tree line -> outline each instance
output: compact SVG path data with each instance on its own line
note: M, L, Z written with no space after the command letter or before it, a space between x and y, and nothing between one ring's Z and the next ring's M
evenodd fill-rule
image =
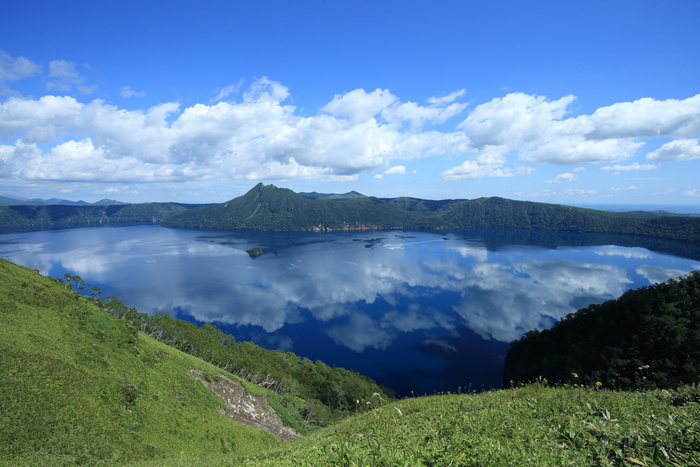
M569 315L547 330L531 330L520 339L513 342L505 357L504 385L544 378L556 382L595 384L600 382L607 387L625 389L675 388L681 385L700 382L700 271L694 271L688 275L662 283L626 292L617 299L589 306Z

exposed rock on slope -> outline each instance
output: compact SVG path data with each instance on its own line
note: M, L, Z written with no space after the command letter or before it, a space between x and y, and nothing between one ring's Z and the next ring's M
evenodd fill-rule
M281 419L274 410L267 402L266 397L262 395L254 395L247 393L245 389L240 383L222 375L218 375L215 379L207 379L201 370L190 370L191 374L225 401L228 406L222 412L230 418L243 425L265 431L285 441L290 441L301 436L291 428L284 426Z

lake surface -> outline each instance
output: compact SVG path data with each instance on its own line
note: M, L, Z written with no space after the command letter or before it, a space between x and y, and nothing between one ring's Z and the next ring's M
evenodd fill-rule
M0 257L37 269L44 275L62 278L65 273L75 274L142 312L152 314L159 312L198 323L213 322L239 340L251 340L267 348L288 350L310 359L357 370L403 395L499 387L507 344L532 328L545 328L576 309L617 297L627 290L650 285L700 268L698 246L630 237L488 229L439 232L389 231L338 233L281 233L168 229L157 226L138 226L0 233ZM265 254L253 259L246 252L259 246Z

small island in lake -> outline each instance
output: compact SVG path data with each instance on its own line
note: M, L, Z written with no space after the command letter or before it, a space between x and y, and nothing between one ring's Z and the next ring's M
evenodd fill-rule
M258 247L256 247L248 251L250 257L256 257L262 255L263 253L262 249Z

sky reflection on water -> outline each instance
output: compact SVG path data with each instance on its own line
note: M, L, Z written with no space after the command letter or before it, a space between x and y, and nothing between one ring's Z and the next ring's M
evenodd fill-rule
M406 232L400 231L317 234L311 233L267 233L178 230L149 226L133 227L27 232L0 235L0 256L39 270L42 274L60 277L68 271L145 313L163 312L196 322L214 322L240 340L253 340L267 347L292 351L307 357L358 370L405 394L464 388L499 386L503 353L508 343L533 328L545 328L576 309L617 297L626 290L652 284L700 268L700 261L658 253L637 246L587 245L567 246L554 236L513 245L503 231ZM257 258L248 257L247 249L259 245L266 254Z

